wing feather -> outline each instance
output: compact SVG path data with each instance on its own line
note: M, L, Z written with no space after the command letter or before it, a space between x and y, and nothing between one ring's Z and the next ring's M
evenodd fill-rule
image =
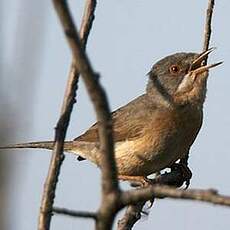
M132 140L137 138L143 135L146 127L146 122L147 124L149 116L149 111L155 109L150 105L153 104L146 101L149 100L146 94L144 94L122 107L112 113L113 130L114 140L115 142L127 140ZM96 123L88 129L85 133L73 140L76 141L99 142L98 123Z

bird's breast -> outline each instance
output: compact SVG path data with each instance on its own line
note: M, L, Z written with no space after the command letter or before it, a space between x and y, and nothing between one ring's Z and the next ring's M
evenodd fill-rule
M183 108L179 110L164 111L157 116L151 121L149 121L141 137L131 141L122 142L116 144L115 152L115 156L117 163L119 174L138 175L148 175L164 168L168 167L177 160L187 153L187 152L194 141L200 129L202 122L202 110L197 108Z
M157 123L159 127L155 126L153 128L154 131L152 137L152 148L153 150L151 155L150 153L150 157L154 165L158 165L160 169L162 169L169 166L188 152L190 147L193 143L199 131L202 124L202 110L198 108L188 107L183 108L174 110L166 112L159 119Z

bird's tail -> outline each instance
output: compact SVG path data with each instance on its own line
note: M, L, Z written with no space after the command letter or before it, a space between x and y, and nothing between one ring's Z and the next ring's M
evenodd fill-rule
M54 142L52 141L43 141L41 142L33 142L23 143L8 145L4 146L0 146L0 149L9 149L26 148L32 148L45 149L52 150L54 145ZM66 141L64 144L64 151L68 151L72 147L73 143L72 141Z

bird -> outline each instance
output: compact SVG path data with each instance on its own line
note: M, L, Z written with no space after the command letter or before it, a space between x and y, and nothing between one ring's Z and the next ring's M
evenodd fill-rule
M221 64L222 62L208 65L207 60L208 56L215 48L211 48L207 50L199 53L191 52L180 52L165 57L154 64L148 74L148 80L145 93L139 96L130 102L111 113L113 130L115 162L117 169L118 179L132 181L146 181L149 175L160 171L171 166L181 159L185 157L196 138L201 128L203 120L203 106L206 96L208 75L210 69ZM78 155L79 162L86 159L96 164L100 169L101 156L98 129L98 123L95 123L84 133L71 141L65 141L64 146L64 151ZM53 141L44 141L42 142L31 142L0 147L0 149L19 148L39 148L53 150Z

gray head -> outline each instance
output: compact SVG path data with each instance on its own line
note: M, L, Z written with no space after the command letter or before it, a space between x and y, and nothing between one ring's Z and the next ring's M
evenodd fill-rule
M171 101L175 101L178 97L178 96L193 99L192 97L203 97L198 99L203 102L205 96L206 88L206 84L208 73L208 69L215 66L219 65L220 63L215 64L211 65L206 65L206 61L208 54L214 49L208 49L210 50L200 53L202 54L194 53L178 53L168 56L164 58L159 61L154 65L149 73L149 81L147 87L147 93L156 95L156 91L165 99ZM196 90L196 95L192 95L195 93Z

